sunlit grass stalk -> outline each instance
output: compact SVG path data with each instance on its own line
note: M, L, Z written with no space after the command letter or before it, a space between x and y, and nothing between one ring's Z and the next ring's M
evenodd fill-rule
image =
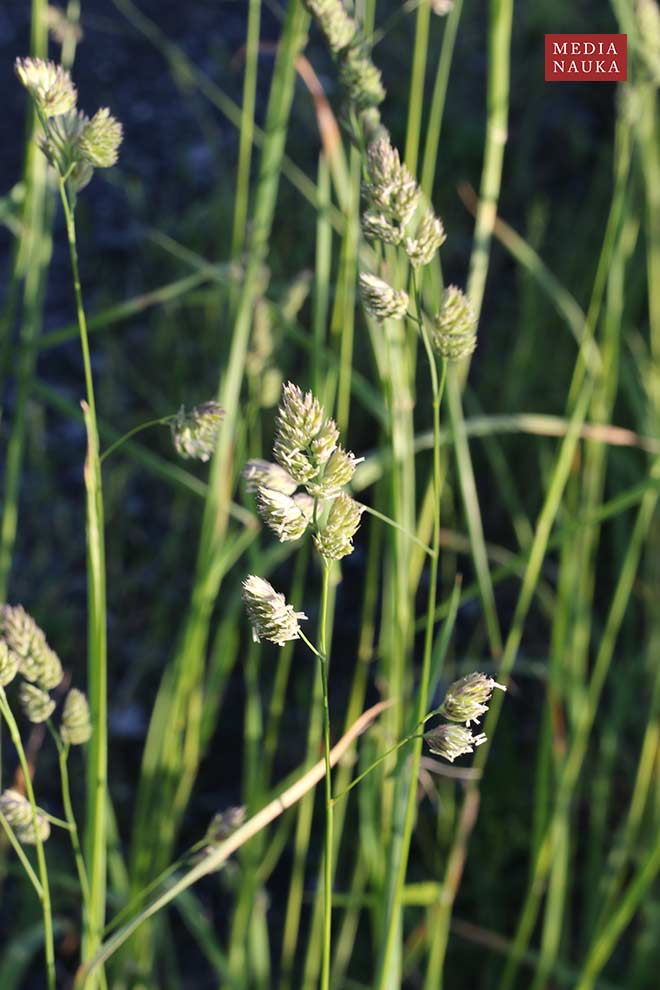
M245 71L244 75L237 171L237 183L232 236L232 257L238 257L243 247L245 239L250 183L250 168L254 131L261 9L261 0L249 0L247 31L245 47Z
M417 326L422 339L427 358L432 391L434 445L433 450L433 481L434 499L432 555L429 568L429 587L422 667L417 693L416 723L421 724L428 707L432 651L433 647L439 559L440 553L440 498L441 486L440 463L440 410L447 374L447 362L443 360L440 377L435 357L422 316L421 301L414 271L411 276ZM403 830L396 868L396 881L392 899L385 916L384 942L378 965L378 985L382 988L387 986L395 941L398 936L410 846L416 813L417 779L422 746L422 737L415 737L410 762Z
M89 899L83 944L83 960L90 958L98 948L105 922L106 876L106 834L105 830L107 779L107 635L104 515L98 431L91 360L79 271L74 210L63 178L58 172L58 186L65 218L85 378L87 401L84 413L88 439L85 479L87 510L88 624L88 682L92 727L89 749L87 786L86 851L89 874Z
M55 966L53 922L48 871L46 862L43 842L41 838L37 809L30 769L17 724L6 697L4 688L0 687L0 713L7 723L10 735L18 756L23 775L26 793L31 809L37 859L40 890L40 900L42 909L44 930L44 944L46 967L46 978L48 990L55 990Z
M425 195L431 199L447 91L457 32L462 10L463 0L454 0L453 6L445 21L442 44L438 63L425 134L425 140L420 185Z
M417 7L412 69L407 109L407 124L404 159L413 176L417 171L417 165L419 153L421 126L423 113L427 55L429 40L429 29L431 14L430 0L420 0Z
M66 820L70 836L78 878L84 911L89 912L90 895L89 884L71 798L68 768L69 745L63 742L49 719L48 727L53 738L57 749L61 783L62 797Z
M550 868L559 826L566 805L573 795L586 754L590 734L597 711L599 701L614 651L618 634L630 597L644 541L657 504L657 493L651 490L646 494L638 511L636 521L622 565L586 694L581 705L579 721L559 779L554 813L545 832L534 867L533 874L521 914L508 963L499 986L501 990L509 990L513 986L520 958L528 943L536 918ZM660 466L660 461L656 466L656 474Z

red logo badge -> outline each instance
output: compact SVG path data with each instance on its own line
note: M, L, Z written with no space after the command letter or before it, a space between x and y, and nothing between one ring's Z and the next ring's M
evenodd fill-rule
M627 80L627 34L545 34L545 82L578 81L587 81L602 82L623 81Z

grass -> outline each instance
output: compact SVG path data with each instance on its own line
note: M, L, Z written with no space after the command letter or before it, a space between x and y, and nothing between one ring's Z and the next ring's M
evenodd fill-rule
M238 42L199 58L166 18L156 25L133 0L115 0L102 23L90 16L79 48L69 34L61 59L93 87L95 43L133 44L159 66L172 103L223 140L222 174L198 189L178 153L175 109L163 172L182 195L154 216L130 148L143 137L124 98L126 135L119 166L81 192L75 213L63 187L64 227L42 154L26 139L20 211L6 212L10 256L2 316L3 443L0 601L24 601L80 684L85 654L94 733L87 755L87 798L62 748L15 716L11 684L2 711L17 751L1 751L4 786L26 786L34 822L39 804L69 825L32 852L3 822L1 979L18 988L75 978L75 986L272 988L569 987L647 990L658 970L658 722L660 415L660 258L657 64L650 44L656 7L617 0L594 29L594 10L515 11L510 0L489 0L487 21L460 0L441 18L426 3L357 2L354 10L388 90L382 120L446 227L448 240L430 265L412 275L405 252L364 238L359 224L366 173L361 134L349 141L336 64L302 2L246 4ZM321 567L311 541L276 543L239 479L246 459L269 456L281 383L290 380L313 390L359 457L351 492L366 506L353 555ZM629 81L623 86L537 86L544 31L560 30L563 15L570 30L620 30L629 33ZM453 767L430 755L415 732L455 678L475 669L509 683L507 695L496 692L482 727L489 740ZM266 578L309 618L303 629L318 659L299 643L251 643L240 584L249 572ZM435 356L429 333L446 283L464 286L480 319L475 359L449 364ZM225 409L218 444L208 466L175 460L168 423L177 410L212 397ZM97 236L94 203L112 192L142 231L139 254L111 259ZM379 321L360 306L356 281L365 270L410 290L412 319ZM33 0L31 52L46 53L45 4ZM206 834L211 816L238 804L245 810L228 834ZM75 292L56 293L68 233ZM77 949L79 886L89 876L88 904Z

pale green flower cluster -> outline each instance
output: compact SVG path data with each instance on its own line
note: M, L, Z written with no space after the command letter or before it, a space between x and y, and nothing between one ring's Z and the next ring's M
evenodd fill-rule
M207 463L216 448L219 431L224 415L222 407L213 399L187 410L182 406L171 425L173 444L178 454L185 459L195 459Z
M300 635L299 621L308 619L304 612L296 612L291 605L287 603L284 595L277 592L269 582L255 575L250 575L244 580L242 596L248 617L252 627L254 641L258 642L264 639L277 645L282 646L287 642L297 639Z
M100 108L91 119L76 109L77 92L68 72L55 63L35 58L18 58L15 64L16 74L33 99L44 133L40 141L40 147L51 164L76 192L84 188L92 177L94 168L107 168L116 164L123 135L122 125L113 117L108 108Z
M439 311L434 318L431 331L431 337L434 348L445 360L454 361L470 356L475 350L477 342L477 319L468 297L456 286L450 285L444 290Z
M36 830L31 806L28 800L17 790L13 788L8 788L0 794L0 814L11 828L20 843L35 845L37 836L43 841L47 840L50 834L50 823L44 812L37 807L36 822Z
M310 526L314 530L316 548L327 559L338 559L353 551L352 539L359 526L362 507L342 490L351 481L359 459L339 444L339 432L333 419L326 416L322 406L311 392L303 393L299 387L290 382L284 386L276 422L276 432L273 449L275 464L260 459L249 461L242 472L249 490L255 492L260 516L282 542L300 539Z
M24 680L19 687L18 696L23 712L30 722L37 724L47 721L56 709L56 703L49 693L60 685L63 678L63 670L59 657L49 645L43 631L22 606L0 605L0 689L10 684L19 673ZM79 745L88 741L91 735L91 724L88 704L84 693L74 688L68 692L63 708L60 732L63 741L71 745Z
M452 762L459 756L474 752L475 748L487 741L487 737L482 733L474 734L469 727L471 723L479 724L479 718L486 713L494 689L506 691L506 687L485 674L474 672L458 680L451 685L437 713L449 720L449 724L442 724L425 733L424 738L431 752L441 756Z
M339 560L353 551L353 538L360 524L363 507L342 489L352 480L359 459L340 445L338 428L311 392L304 392L290 381L284 386L277 417L273 451L275 463L257 459L247 462L243 472L248 490L255 493L260 516L281 542L297 540L309 529L313 532L314 544L327 565L333 560ZM243 599L255 640L265 639L280 646L301 636L299 620L308 618L304 613L298 612L264 579L251 574L243 583Z
M362 302L366 311L379 320L390 318L398 319L404 317L408 309L409 301L408 294L403 290L395 290L388 283L374 275L367 273L361 273L359 277L359 289Z

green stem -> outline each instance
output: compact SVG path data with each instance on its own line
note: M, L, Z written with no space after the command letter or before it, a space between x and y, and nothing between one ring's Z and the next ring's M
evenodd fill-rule
M328 683L328 654L326 633L329 591L330 562L323 559L323 578L319 645L323 700L325 783L325 798L326 810L324 864L324 913L322 979L321 984L322 990L329 990L330 980L331 933L332 911L332 854L333 832L333 810L330 755L330 729Z
M433 645L440 545L440 499L441 485L440 462L440 408L446 380L447 363L443 360L441 376L439 378L435 357L421 314L421 300L414 269L411 278L417 316L416 322L419 328L429 364L433 401L433 490L434 494L432 555L430 565L429 590L421 677L418 691L417 726L424 720L428 701ZM422 749L422 736L417 736L414 741L407 795L405 816L393 898L388 910L385 946L380 960L378 983L379 990L385 990L396 937L399 930L399 918L403 900L408 859L416 809L417 779Z
M90 895L88 878L72 804L68 770L68 763L69 745L64 743L49 719L48 727L57 747L61 781L63 803L67 827L70 833L76 868L78 875L84 908L85 912L89 912Z
M99 462L101 464L118 448L135 435L149 428L159 425L166 425L176 418L174 414L148 421L133 428L124 434L114 442L100 455Z
M87 860L89 867L89 899L82 950L83 962L94 955L100 943L104 926L106 891L106 854L105 817L107 782L107 650L104 518L97 418L87 327L79 273L74 210L62 176L58 175L59 191L65 217L87 395L87 407L84 411L88 438L88 453L85 469L85 483L87 500L88 636L88 682L93 731L90 743L87 785L87 811L86 834Z
M37 808L30 771L17 724L8 703L4 689L0 686L0 712L7 723L12 741L16 749L24 778L27 797L31 808L40 885L41 889L40 899L42 907L44 926L44 939L48 990L55 990L55 968L53 927L48 874L43 844L40 834Z

